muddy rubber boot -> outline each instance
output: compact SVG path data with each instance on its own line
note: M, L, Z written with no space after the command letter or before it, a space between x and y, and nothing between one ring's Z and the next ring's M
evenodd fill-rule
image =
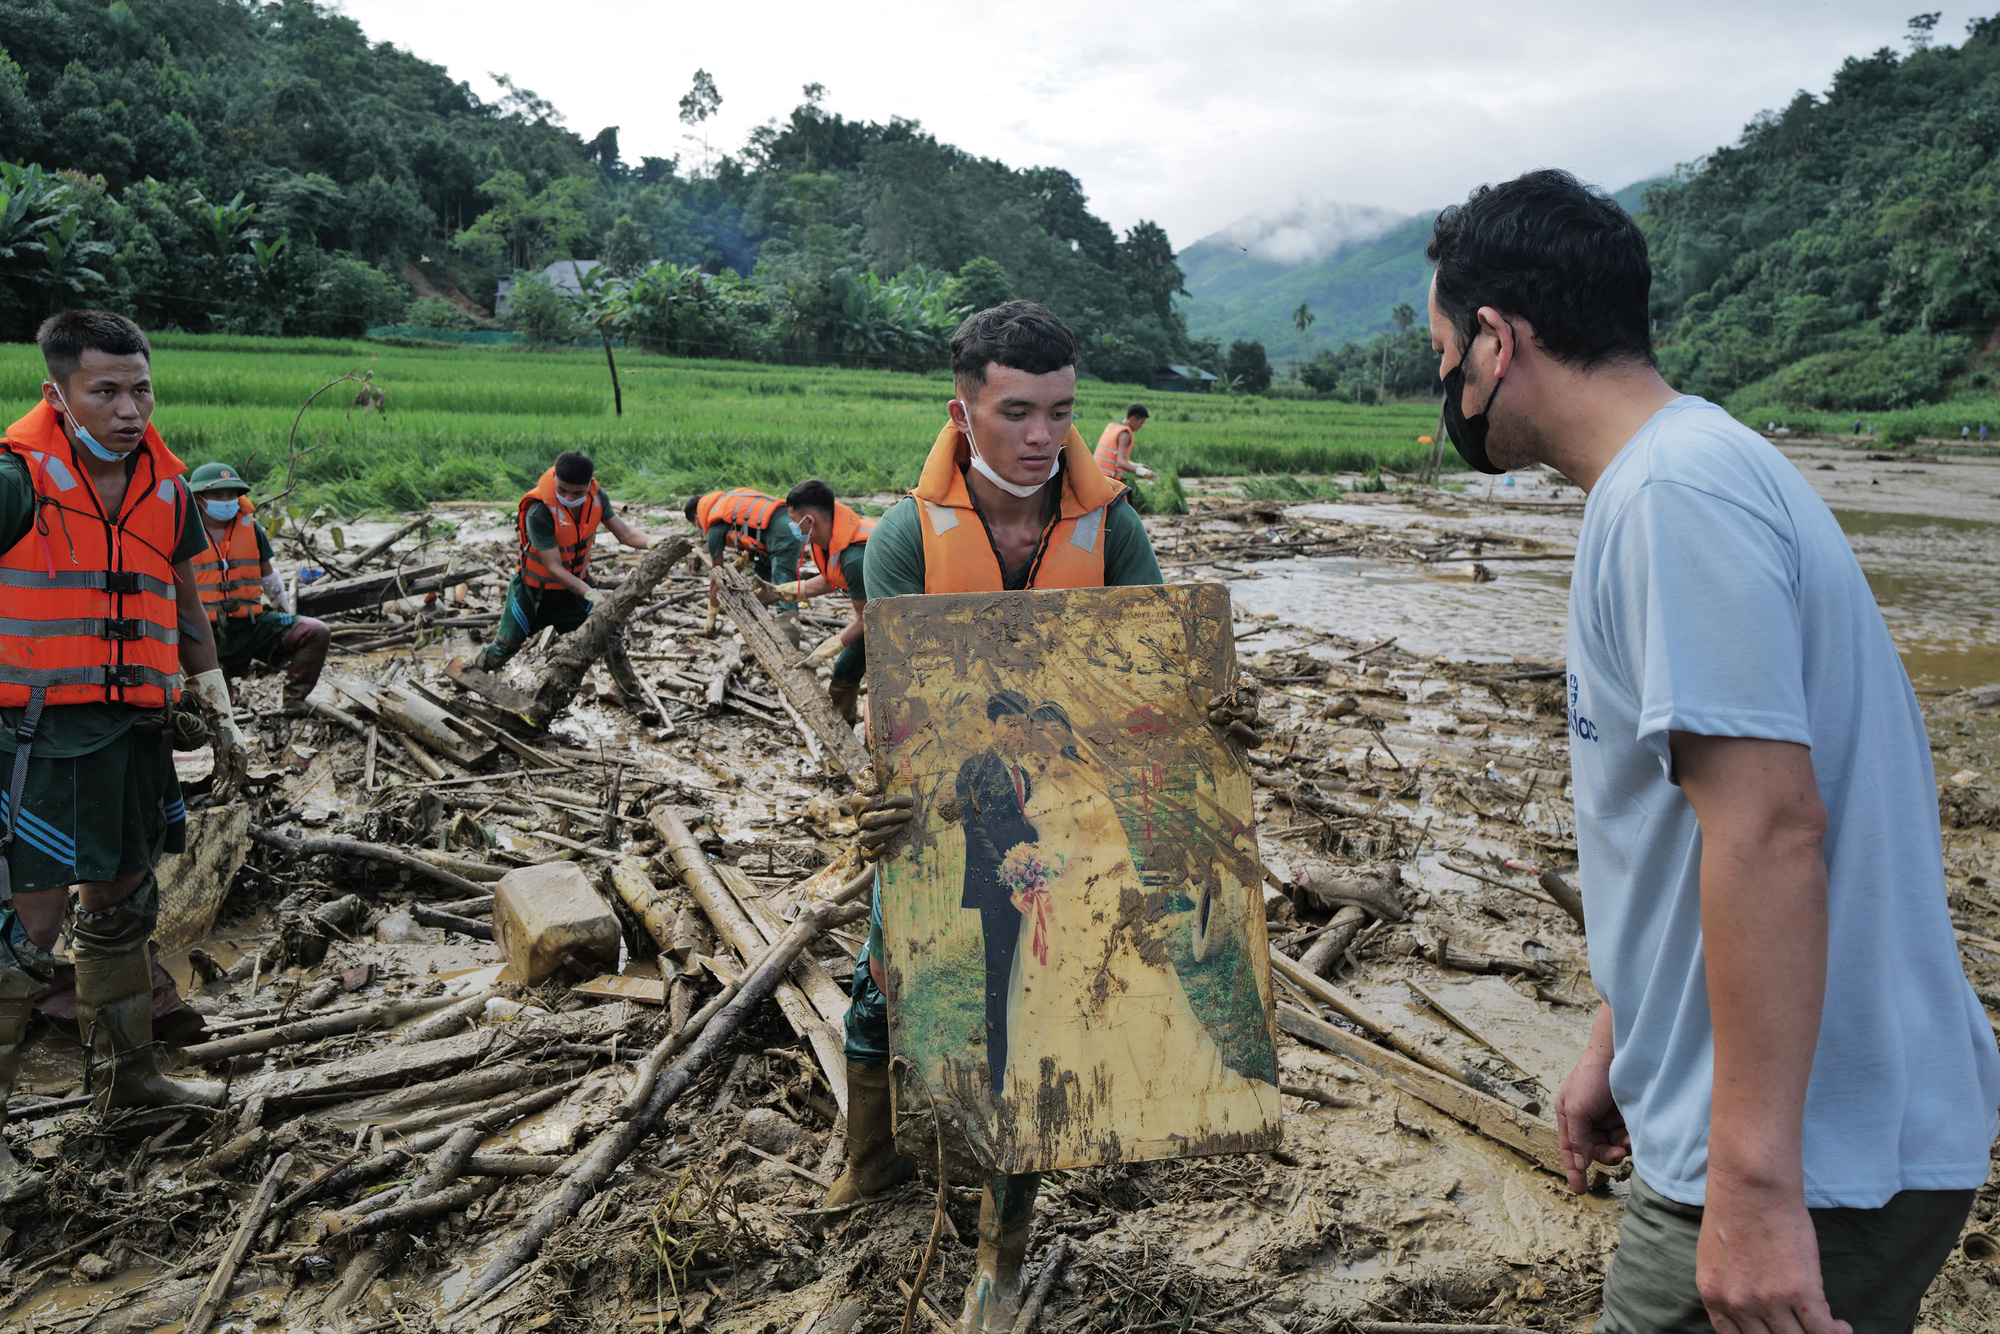
M11 1091L33 1006L32 998L0 999L0 1128L7 1124L6 1101ZM13 1157L4 1139L0 1139L0 1206L16 1204L38 1197L46 1187L46 1177Z
M915 1160L900 1153L895 1144L890 1106L889 1065L863 1065L851 1060L847 1064L849 1103L847 1122L847 1166L823 1200L821 1208L840 1207L858 1202L906 1181L917 1170Z
M313 618L299 617L280 642L280 650L287 655L283 663L286 680L283 690L282 706L288 708L301 707L319 680L330 648L331 628L324 623Z
M851 725L859 721L857 702L859 691L859 683L848 683L835 680L828 684L828 699L842 719Z
M99 1110L129 1106L166 1105L222 1106L224 1086L206 1081L176 1081L159 1072L153 1034L153 989L150 961L144 939L122 952L102 955L78 953L75 965L79 1026L88 1039L92 1086L99 1099Z
M1013 1327L1023 1301L1023 1268L1032 1228L1034 1203L1039 1183L1038 1173L998 1177L988 1182L982 1197L975 1268L958 1323L959 1334L1007 1334Z

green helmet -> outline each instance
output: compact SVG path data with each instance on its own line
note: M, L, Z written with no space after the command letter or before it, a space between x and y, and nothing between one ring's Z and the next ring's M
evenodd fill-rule
M200 465L189 475L187 483L189 490L194 493L231 490L247 492L250 486L233 467L222 462L211 462Z

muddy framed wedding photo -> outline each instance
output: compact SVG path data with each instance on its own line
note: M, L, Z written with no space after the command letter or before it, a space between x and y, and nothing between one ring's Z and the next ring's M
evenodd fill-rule
M984 1166L1005 1172L1267 1149L1281 1139L1268 958L1248 770L1207 718L1208 701L1236 680L1228 592L1218 584L892 598L868 605L870 744L886 791L911 797L917 817L883 865L880 886L892 1045L914 1087L958 1127Z

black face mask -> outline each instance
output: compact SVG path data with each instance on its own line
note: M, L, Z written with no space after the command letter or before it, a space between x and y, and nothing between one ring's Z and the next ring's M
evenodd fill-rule
M1466 417L1463 404L1465 357L1442 377L1444 395L1441 413L1441 427L1467 465L1479 473L1493 475L1504 473L1506 469L1494 465L1489 456L1486 443L1490 425L1487 414L1504 377L1497 379L1484 407L1477 415Z

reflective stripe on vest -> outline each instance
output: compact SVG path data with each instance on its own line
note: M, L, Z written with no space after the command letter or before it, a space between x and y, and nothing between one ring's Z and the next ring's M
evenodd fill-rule
M820 571L835 588L841 591L850 591L842 566L841 557L849 546L866 543L877 522L874 518L864 518L844 503L836 502L834 508L833 530L830 546L813 545L813 557Z
M47 706L107 702L159 709L175 697L179 673L176 586L171 557L181 538L187 503L178 476L186 470L149 426L129 480L121 513L107 520L85 472L76 462L54 412L44 402L9 428L2 447L24 461L36 498L32 529L0 557L0 585L5 591L5 619L0 621L0 707L25 707L33 691L42 689Z
M203 526L210 543L207 558L196 561L193 566L204 608L212 624L222 618L249 618L262 611L261 557L252 518L254 507L246 495L240 499L239 513L225 531L223 542L219 545L212 531Z
M1129 449L1123 459L1120 458L1119 437L1130 429L1123 420L1110 423L1104 428L1094 454L1094 459L1101 471L1115 480L1119 477L1118 463L1130 461Z
M913 494L921 508L919 528L925 552L925 593L1004 591L1004 576L986 526L973 507L962 473L970 453L961 434L948 424L935 443ZM1045 529L1032 561L1027 587L1033 589L1104 587L1105 552L1104 525L1108 508L1126 489L1090 467L1072 467L1084 454L1081 438L1073 429L1063 443L1062 495L1058 514Z
M713 492L703 497L697 506L697 522L705 535L715 522L728 525L724 546L760 554L768 550L763 537L784 501L750 488L738 488L727 492Z
M558 557L563 567L579 580L586 578L593 543L603 515L601 492L595 480L589 483L583 503L573 511L562 503L556 489L555 473L552 466L542 477L536 488L522 497L517 509L517 525L524 581L531 588L543 589L563 587L552 576L529 540L527 518L530 505L538 500L546 506L554 521Z

